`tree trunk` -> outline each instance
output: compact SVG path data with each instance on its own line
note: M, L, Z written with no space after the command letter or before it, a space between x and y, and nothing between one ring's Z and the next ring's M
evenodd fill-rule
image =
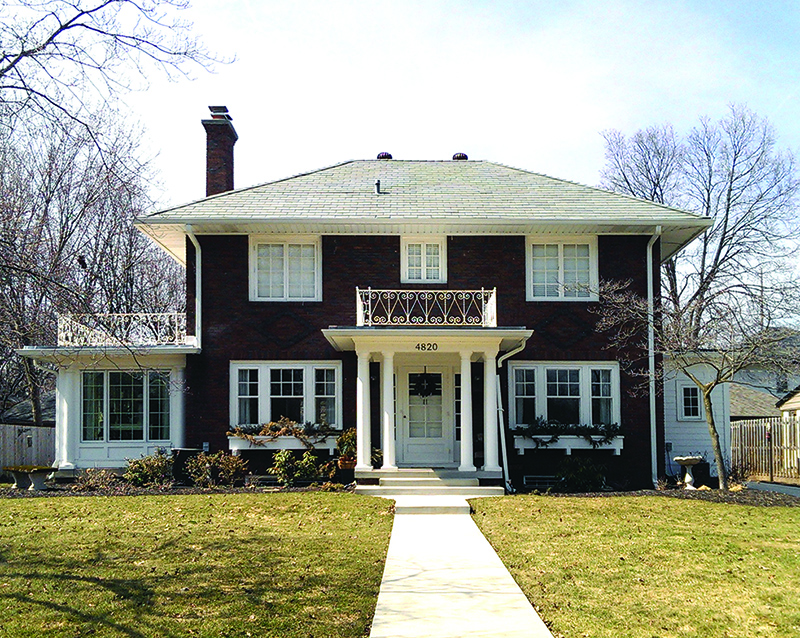
M720 490L728 492L728 473L726 464L723 455L713 413L713 407L711 397L712 388L703 388L703 399L706 419L712 443L712 447L718 472L719 484Z

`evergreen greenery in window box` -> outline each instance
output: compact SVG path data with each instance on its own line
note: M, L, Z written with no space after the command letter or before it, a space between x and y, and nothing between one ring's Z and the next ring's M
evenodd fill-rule
M512 430L515 435L531 439L535 444L535 448L545 448L558 442L562 436L570 436L582 438L590 444L592 448L596 449L610 443L616 438L621 436L619 424L595 424L591 425L575 424L564 424L556 422L549 422L541 417L537 417L532 424L518 425Z
M294 445L287 446L283 445L275 446L275 442L282 442L283 437L293 437L299 444L296 448L312 450L316 447L338 432L326 424L313 424L309 422L301 424L282 416L278 421L257 425L242 425L231 428L227 433L230 450L246 449L253 446L272 448L295 448ZM235 439L246 441L247 445L236 443ZM334 445L330 443L324 447L332 449Z

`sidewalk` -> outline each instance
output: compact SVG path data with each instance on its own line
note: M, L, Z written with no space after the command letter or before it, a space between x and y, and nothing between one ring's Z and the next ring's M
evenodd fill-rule
M370 638L553 638L551 634L469 515L468 506L459 513L397 513L394 520L386 564L371 631ZM408 512L413 505L401 497L397 497L398 511ZM417 505L426 508L425 497L414 497Z

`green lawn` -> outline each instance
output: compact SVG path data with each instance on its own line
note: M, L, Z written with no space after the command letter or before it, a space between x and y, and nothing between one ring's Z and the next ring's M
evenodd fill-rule
M80 636L181 637L185 636L266 637L362 637L368 632L380 583L392 522L388 501L349 494L309 493L253 494L48 498L0 500L0 633L7 637Z
M559 498L526 496L473 500L474 519L555 635L570 638L599 637L629 638L680 637L747 638L800 636L800 508L778 507L754 507L655 497Z

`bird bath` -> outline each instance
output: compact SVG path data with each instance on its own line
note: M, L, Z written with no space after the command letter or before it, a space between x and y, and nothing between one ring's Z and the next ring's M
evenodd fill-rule
M701 456L676 456L673 460L685 469L684 484L684 489L689 490L695 490L694 483L694 479L691 468L704 460Z

